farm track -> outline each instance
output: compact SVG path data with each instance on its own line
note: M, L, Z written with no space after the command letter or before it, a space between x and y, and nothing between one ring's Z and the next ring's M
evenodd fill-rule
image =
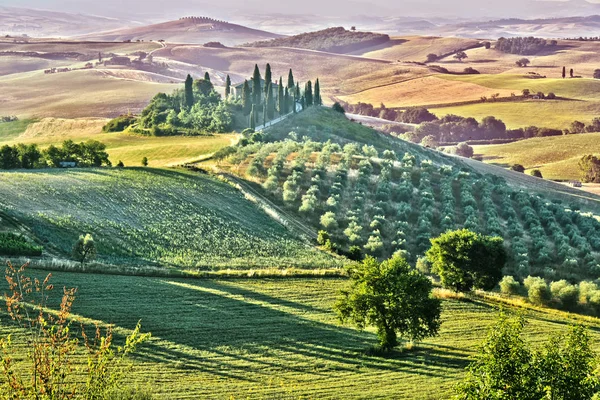
M238 185L243 194L248 194L262 204L276 213L281 220L286 222L283 225L294 230L296 230L304 236L306 236L311 239L315 239L317 235L315 233L311 228L301 222L253 188L248 182L231 174L222 172L218 174L232 181Z

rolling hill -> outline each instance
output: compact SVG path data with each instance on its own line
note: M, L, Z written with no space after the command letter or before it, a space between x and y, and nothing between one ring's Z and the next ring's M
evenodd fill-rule
M232 46L253 41L265 40L281 37L279 35L205 17L187 17L174 21L170 21L146 26L121 29L91 34L80 37L85 40L108 41L135 41L139 40L150 41L157 41L162 40L173 43L204 44L210 42L219 42L227 46Z

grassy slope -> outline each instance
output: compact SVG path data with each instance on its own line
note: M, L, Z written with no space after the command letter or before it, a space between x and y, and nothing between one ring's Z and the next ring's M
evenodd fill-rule
M580 173L578 166L579 159L586 154L600 154L600 133L584 134L542 138L535 138L509 144L482 146L475 146L475 153L484 157L484 161L502 166L506 166L518 163L523 165L528 169L536 168L541 170L544 177L557 180L579 179Z
M115 164L121 160L128 166L139 165L142 158L147 156L151 167L160 167L174 165L197 160L237 140L237 134L219 134L211 136L187 137L149 137L133 135L122 133L101 133L102 126L108 121L104 119L66 119L46 118L39 121L25 120L15 122L0 124L0 146L5 144L12 145L18 143L36 144L42 148L51 144L59 145L65 140L70 139L76 141L97 140L107 145L107 149L111 162Z
M80 316L114 324L119 328L131 329L140 318L144 331L151 331L154 339L136 356L136 367L128 378L135 383L152 385L159 399L177 399L284 398L338 399L341 394L348 399L440 399L449 397L452 387L462 376L465 367L494 318L495 310L488 304L448 300L443 302L443 321L439 337L426 340L413 351L383 358L364 355L364 351L377 341L372 331L361 332L349 327L341 327L331 308L345 282L340 280L281 280L197 281L81 274L55 273L53 279L55 287L78 286L78 296L73 311ZM563 331L573 320L548 310L543 312L525 312L530 322L525 331L528 341L541 342L550 332ZM594 344L599 339L598 324L594 324ZM5 326L0 328L2 336L12 330Z
M227 184L196 174L150 169L87 169L83 170L54 170L23 172L5 172L0 174L0 192L2 196L2 210L30 227L38 238L45 241L62 254L68 256L73 242L82 233L91 233L97 239L100 261L120 264L160 264L208 269L217 269L221 267L243 268L300 266L315 267L327 266L332 258L316 250L291 234Z
M531 100L523 102L503 103L496 103L490 102L470 105L445 107L432 109L434 113L440 116L451 114L474 117L480 119L489 115L493 115L501 119L511 128L533 125L554 128L566 128L575 120L579 120L588 124L597 115L600 104L600 81L591 79L527 79L522 75L499 74L495 75L439 76L443 79L474 84L489 88L490 94L499 92L503 94L506 89L519 95L522 89L529 89L534 93L541 91L545 93L553 92L558 96L569 98L571 100Z

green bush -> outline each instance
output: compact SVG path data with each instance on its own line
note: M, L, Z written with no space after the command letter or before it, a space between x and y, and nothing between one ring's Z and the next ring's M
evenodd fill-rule
M136 118L131 115L122 115L110 121L102 128L103 132L119 132L123 131L130 126L136 123Z
M545 305L550 301L551 297L551 293L549 289L547 284L544 279L537 277L528 276L523 282L528 291L528 298L531 303L537 305Z
M515 280L513 276L506 276L505 275L499 284L500 286L501 293L509 295L514 295L519 293L520 289L521 286L519 282Z

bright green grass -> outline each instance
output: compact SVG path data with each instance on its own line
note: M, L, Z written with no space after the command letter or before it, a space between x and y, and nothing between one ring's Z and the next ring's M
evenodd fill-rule
M55 287L75 286L79 289L73 312L80 316L114 324L119 328L132 329L140 318L143 330L152 332L154 338L136 355L135 369L127 378L133 383L150 385L159 399L247 399L448 399L455 383L462 378L464 369L495 317L496 309L486 304L475 302L443 301L443 321L439 337L427 340L411 351L384 357L367 356L364 351L377 342L373 331L360 332L350 327L342 327L331 309L339 291L346 283L341 280L275 280L199 281L81 274L55 273L53 279ZM530 322L525 331L527 339L537 343L546 339L549 333L564 330L571 321L549 310L545 312L529 312L527 316ZM5 325L0 329L0 336L12 331ZM596 330L594 344L600 338Z
M518 163L529 169L539 168L546 179L562 180L579 179L581 174L578 167L578 162L584 154L600 154L600 133L584 134L539 138L535 138L508 144L483 146L474 146L475 153L484 157L484 161L494 164L506 166Z
M388 136L367 126L351 121L341 114L325 107L312 107L307 110L292 116L270 128L266 129L267 140L283 140L290 137L290 132L294 132L298 141L307 136L314 141L325 142L329 140L342 146L353 141L359 146L371 145L377 148L381 154L385 150L394 150L398 156L408 152L419 158L448 163L447 158L439 153L422 147L418 145Z
M35 121L30 119L26 119L24 120L20 120L9 122L0 123L0 142L4 142L9 141L17 137L24 132L28 128L26 127Z
M31 228L37 237L64 255L68 255L75 240L80 234L91 233L96 240L101 261L123 264L161 264L208 269L227 267L238 268L303 266L308 267L331 266L332 258L318 251L294 236L228 185L206 176L182 172L142 168L136 169L106 169L52 170L0 173L1 209Z
M600 113L600 80L588 79L527 79L520 75L497 74L495 75L466 75L462 76L440 75L443 79L473 83L494 89L507 89L514 90L515 94L520 95L523 89L529 89L533 93L541 91L546 94L552 92L561 97L569 98L571 100L530 100L522 102L504 102L498 103L490 102L457 106L435 108L430 110L439 116L454 114L466 117L473 117L479 120L487 116L492 115L503 120L509 128L515 128L533 125L543 127L561 129L568 128L573 121L577 120L588 123Z

